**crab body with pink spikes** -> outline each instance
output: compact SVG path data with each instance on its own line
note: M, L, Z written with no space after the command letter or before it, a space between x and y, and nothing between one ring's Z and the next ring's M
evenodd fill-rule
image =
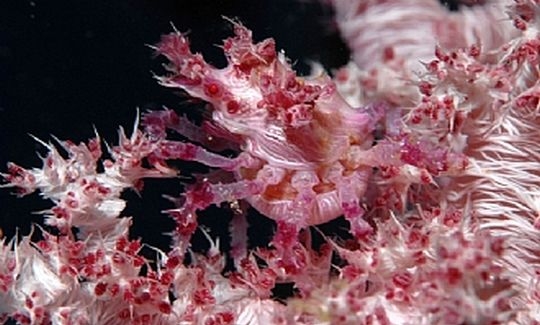
M300 228L323 223L344 215L356 228L356 232L370 232L370 226L362 219L363 209L361 205L373 167L368 159L357 159L363 156L368 157L374 140L373 131L384 115L384 104L354 109L337 92L334 82L325 74L300 78L293 72L283 53L276 53L274 41L270 39L254 44L249 30L238 23L233 23L235 36L224 41L223 49L228 61L228 67L218 69L205 62L201 55L191 53L187 39L179 31L163 37L155 50L170 61L166 66L169 74L158 79L162 85L182 89L192 96L208 102L212 108L212 121L203 126L207 135L202 137L186 119L169 110L148 113L144 120L147 132L155 137L161 143L152 158L158 160L179 159L197 161L206 165L233 172L237 182L229 184L204 184L187 193L182 207L176 214L178 221L186 227L194 224L194 212L211 204L245 199L262 214L279 222L293 223ZM207 137L235 142L241 149L241 153L235 158L225 158L194 144L165 140L166 129L172 129L194 141L212 146Z

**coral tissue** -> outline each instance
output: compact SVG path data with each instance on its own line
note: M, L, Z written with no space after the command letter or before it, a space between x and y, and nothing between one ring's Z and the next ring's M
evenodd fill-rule
M256 42L250 30L237 21L230 21L232 35L221 44L228 66L219 69L206 62L201 54L192 52L187 35L177 31L163 36L153 50L167 61L158 82L207 103L203 124L196 124L174 109L145 112L129 134L121 128L116 146L103 146L99 135L83 144L57 140L57 144L41 142L48 150L41 168L27 169L11 163L3 175L6 187L15 187L19 197L37 191L53 204L43 214L48 230L36 228L42 239L33 243L30 236L0 241L0 321L11 319L20 324L404 324L540 324L540 232L539 1L463 1L459 11L451 12L433 0L332 0L339 30L353 52L353 62L331 74L316 66L309 76L298 76L272 38ZM128 236L132 220L121 213L127 204L120 196L125 190L139 191L144 200L143 179L177 177L179 161L192 161L210 167L212 172L186 187L167 214L175 223L170 251L155 250L155 261L141 256L142 241ZM198 223L198 213L214 204L233 208L230 251L225 251ZM275 222L273 238L267 247L252 248L248 243L246 214L248 205ZM340 237L323 233L317 226L340 218L345 219L348 233ZM190 251L191 238L199 230L207 236L211 247L203 254ZM272 291L278 284L290 284L295 288L287 300L275 299Z

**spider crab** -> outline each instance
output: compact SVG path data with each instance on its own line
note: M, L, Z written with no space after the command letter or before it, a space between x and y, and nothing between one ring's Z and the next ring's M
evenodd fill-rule
M224 184L205 180L185 193L183 201L177 209L169 211L177 223L176 231L181 237L190 236L196 228L196 212L211 205L244 200L265 216L277 221L279 227L292 227L293 231L332 220L342 215L351 223L351 233L357 236L369 235L373 229L364 218L363 200L374 168L383 165L407 167L402 173L418 182L432 182L429 172L403 161L406 142L382 142L375 144L374 130L378 127L389 129L395 121L387 121L387 105L380 103L358 108L352 108L338 92L332 79L322 72L303 78L294 73L284 54L276 52L274 40L267 39L255 44L250 31L238 22L233 22L234 36L225 40L222 47L229 64L221 70L207 63L200 54L191 53L188 39L178 31L163 36L155 51L169 60L165 67L169 74L157 78L162 85L183 90L193 97L208 102L212 112L212 121L206 121L201 130L171 110L148 112L143 121L147 133L156 141L158 149L150 157L160 163L173 159L198 162L207 166L232 172L236 181ZM209 139L225 139L237 144L241 151L237 157L227 158L205 149L203 145L213 146ZM199 145L166 139L166 130L173 130ZM422 150L414 147L415 156Z

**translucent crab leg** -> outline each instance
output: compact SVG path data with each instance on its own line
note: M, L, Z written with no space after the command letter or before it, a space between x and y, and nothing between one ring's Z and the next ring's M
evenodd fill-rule
M248 248L248 222L246 218L247 214L247 209L248 207L246 201L234 201L231 205L234 214L230 225L231 245L231 256L236 263L240 261L247 256Z
M219 168L229 171L234 171L241 167L254 167L258 165L258 161L247 154L241 154L235 158L227 158L215 153L210 152L201 146L186 142L165 140L166 130L171 129L177 131L188 138L198 142L204 143L206 140L195 131L196 126L192 125L187 119L181 119L173 110L165 110L158 112L149 112L143 118L146 133L157 141L157 148L149 158L150 160L163 161L173 159L179 159L189 161L196 161L208 166ZM201 130L200 134L205 134Z
M234 149L241 140L228 132L208 121L203 121L202 126L199 126L189 120L187 117L178 115L171 109L165 108L164 110L158 111L150 111L144 114L143 121L146 132L155 138L162 139L165 137L165 132L168 128L185 137L191 142L195 142L216 151L221 151L227 149Z
M210 167L220 168L227 171L234 171L241 167L254 168L259 165L259 160L246 153L242 153L238 156L234 158L229 158L210 152L202 147L194 144L177 141L161 140L155 150L148 159L161 161L177 159L188 161L195 161Z

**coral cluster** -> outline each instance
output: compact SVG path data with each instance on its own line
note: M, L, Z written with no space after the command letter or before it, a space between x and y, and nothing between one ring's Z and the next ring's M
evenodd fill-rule
M540 324L539 261L540 196L539 111L539 3L533 0L487 1L451 13L432 0L333 0L338 27L354 54L354 61L331 76L316 66L308 77L297 76L284 54L276 51L273 39L254 42L250 31L238 21L230 21L234 34L221 44L228 63L222 70L206 62L201 54L191 52L188 37L177 31L164 36L153 49L167 60L165 75L156 77L161 85L178 89L206 103L210 118L198 125L171 109L144 113L129 136L121 128L117 145L104 149L99 136L81 144L59 140L57 146L42 142L48 149L41 168L27 169L11 163L3 178L21 196L37 191L54 206L43 212L48 229L38 229L43 239L33 243L28 237L1 240L0 251L0 318L28 324ZM194 161L212 168L212 172L186 188L181 197L172 199L176 207L166 211L175 223L170 251L155 249L155 261L139 254L143 243L128 236L132 219L122 216L126 203L120 196L124 190L136 190L144 200L143 179L177 177L176 161ZM214 204L232 207L231 251L223 253L218 242L205 232L211 247L203 254L190 251L191 236L199 229L198 212ZM245 202L276 223L270 246L251 249L248 243ZM350 232L341 238L327 235L317 226L344 216ZM287 300L276 299L271 292L279 284L292 284L294 291ZM223 153L225 149L237 152L232 159Z

